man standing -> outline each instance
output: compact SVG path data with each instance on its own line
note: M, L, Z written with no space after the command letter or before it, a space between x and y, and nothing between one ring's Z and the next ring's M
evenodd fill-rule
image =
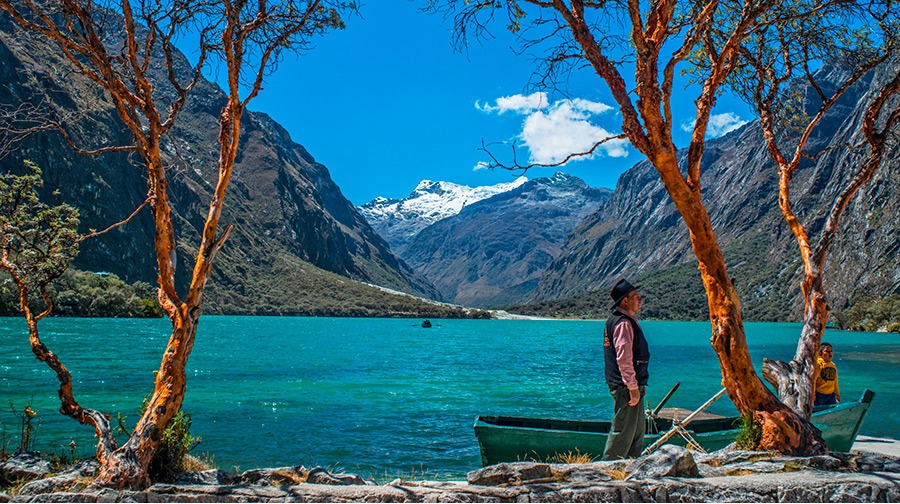
M609 460L624 458L635 458L641 454L646 421L641 403L649 377L648 366L650 355L647 341L635 317L641 307L642 299L636 288L622 278L612 289L611 294L614 303L604 331L605 377L614 401L614 415L603 458Z

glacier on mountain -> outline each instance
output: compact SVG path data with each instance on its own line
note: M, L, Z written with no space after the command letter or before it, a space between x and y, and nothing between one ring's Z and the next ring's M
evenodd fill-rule
M423 229L445 218L457 215L465 207L474 203L517 188L528 181L528 177L520 176L515 181L488 186L471 187L450 182L425 180L421 181L410 195L402 199L394 199L379 197L359 207L360 212L374 229L385 239L398 255L408 242Z

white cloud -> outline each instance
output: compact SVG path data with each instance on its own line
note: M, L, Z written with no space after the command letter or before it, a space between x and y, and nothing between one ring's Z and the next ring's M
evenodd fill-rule
M549 104L546 92L537 92L527 96L521 94L499 98L495 101L496 105L485 104L483 105L476 101L475 107L485 112L496 112L501 114L505 112L510 111L521 113L529 113L547 107Z
M489 163L484 161L480 161L476 163L477 164L473 167L473 171L477 171L487 169L491 166L490 165Z
M718 138L748 123L748 121L741 119L732 112L726 112L724 113L711 115L709 119L706 136L709 138ZM681 127L683 131L690 133L693 131L695 120L683 123Z
M529 150L531 163L551 164L562 162L569 154L587 152L594 144L615 134L591 122L592 117L614 109L609 105L579 98L559 100L551 104L548 102L546 93L535 93L528 96L518 95L499 98L493 106L489 104L482 105L475 103L481 111L501 113L508 111L513 111L526 116L520 133L518 137ZM604 155L611 157L624 157L628 155L628 140L616 139L604 143L595 150L593 156ZM579 157L572 160L587 159L589 157ZM481 167L483 163L478 163L476 169Z
M748 123L748 121L742 120L733 113L731 112L726 113L711 115L708 130L708 135L715 137L720 137Z
M574 108L582 110L596 114L600 114L612 110L612 107L604 103L594 102L579 98L577 98L570 101Z
M520 137L531 153L531 163L558 163L573 153L587 152L596 142L615 135L605 129L590 122L590 112L567 100L557 102L547 111L536 111L526 117ZM627 157L627 141L616 139L599 146L600 151L611 157Z

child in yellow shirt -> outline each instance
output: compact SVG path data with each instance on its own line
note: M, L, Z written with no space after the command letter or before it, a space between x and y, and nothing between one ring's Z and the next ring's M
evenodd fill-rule
M815 383L815 398L814 405L823 405L836 404L840 402L840 394L838 382L838 374L835 363L832 361L834 353L832 345L824 341L820 346L819 357L817 358L818 366Z

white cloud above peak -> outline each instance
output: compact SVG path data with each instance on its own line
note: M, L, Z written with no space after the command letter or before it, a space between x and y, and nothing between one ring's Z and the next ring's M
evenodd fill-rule
M566 157L574 153L586 152L598 142L616 135L591 121L597 116L613 110L609 105L580 98L558 100L550 104L546 93L540 92L528 96L518 95L498 98L493 105L476 103L476 107L485 112L501 114L510 110L525 116L518 139L530 150L530 163L549 164L562 162ZM573 158L573 160L587 159L601 155L612 157L627 157L628 140L616 139L602 144L594 152L593 156Z
M726 112L725 113L715 114L711 115L708 122L706 136L709 138L718 138L748 123L748 121L740 119L734 112ZM693 131L695 120L682 124L682 130L689 133Z

